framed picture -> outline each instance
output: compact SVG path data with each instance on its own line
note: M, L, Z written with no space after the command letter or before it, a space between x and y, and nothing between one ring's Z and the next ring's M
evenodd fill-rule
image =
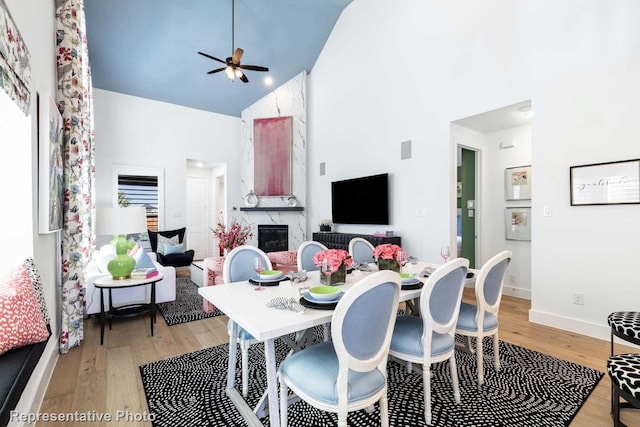
M531 199L531 166L521 166L519 167L505 168L505 188L506 200L527 200Z
M258 197L279 196L292 196L292 116L254 120L254 192Z
M631 204L640 204L640 159L574 166L570 167L570 202L571 206L586 205Z
M63 120L54 101L50 97L47 102L42 102L38 95L37 100L38 105L39 137L38 171L39 195L39 233L46 233L62 230L63 220L64 195L63 186L63 165L62 161L63 151Z
M514 240L531 241L531 207L507 207L505 211L506 239L509 240Z

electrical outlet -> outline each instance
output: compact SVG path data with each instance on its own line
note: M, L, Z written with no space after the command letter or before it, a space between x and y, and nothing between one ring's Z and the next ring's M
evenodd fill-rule
M427 211L427 209L425 208L419 208L421 209L416 209L415 214L416 217L426 217Z
M544 206L543 209L543 216L547 217L551 217L552 215L552 207L550 206Z
M574 293L573 296L573 303L576 305L584 305L584 294L582 293Z

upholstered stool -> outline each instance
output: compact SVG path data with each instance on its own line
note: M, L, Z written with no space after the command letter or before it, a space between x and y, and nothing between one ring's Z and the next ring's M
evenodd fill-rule
M208 257L203 260L203 286L209 286L218 285L224 283L222 272L225 257ZM212 313L216 310L215 306L205 299L203 299L203 310L208 313Z
M612 392L611 411L614 423L614 427L625 426L620 420L620 408L633 408L640 409L640 354L621 354L612 356L607 360L607 369L612 385ZM620 397L627 401L620 403Z
M640 312L632 311L624 311L620 312L611 313L608 317L608 323L611 328L611 355L614 355L614 335L628 342L638 345L640 345Z

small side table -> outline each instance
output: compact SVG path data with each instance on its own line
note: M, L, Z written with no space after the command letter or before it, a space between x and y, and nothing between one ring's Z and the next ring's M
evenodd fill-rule
M97 278L94 282L94 286L100 290L100 315L101 337L101 346L103 343L105 318L109 318L109 325L111 330L111 319L119 317L129 317L137 315L149 313L151 326L151 337L154 333L154 325L156 318L156 283L162 280L164 276L163 272L157 275L149 278L139 279L114 279L110 277ZM112 301L112 290L117 289L129 288L146 285L151 285L151 294L149 303L143 303L131 304L114 307ZM109 308L105 312L104 297L104 290L108 290L109 294Z

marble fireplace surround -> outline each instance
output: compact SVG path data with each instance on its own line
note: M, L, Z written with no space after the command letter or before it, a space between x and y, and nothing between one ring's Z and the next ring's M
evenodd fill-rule
M296 250L301 243L307 240L306 225L306 213L304 209L307 200L306 187L306 176L307 172L306 157L306 86L307 76L306 72L302 72L242 112L241 119L241 181L240 186L241 194L232 196L230 200L237 200L237 205L244 208L243 197L254 188L254 170L253 131L254 119L263 118L292 116L292 194L297 199L297 206L304 208L300 210L279 210L288 206L287 202L288 196L268 197L260 197L258 205L261 210L242 210L233 213L234 216L241 217L248 223L254 225L254 237L246 243L258 246L257 235L258 225L288 225L289 233L289 250ZM263 210L269 208L274 210Z

